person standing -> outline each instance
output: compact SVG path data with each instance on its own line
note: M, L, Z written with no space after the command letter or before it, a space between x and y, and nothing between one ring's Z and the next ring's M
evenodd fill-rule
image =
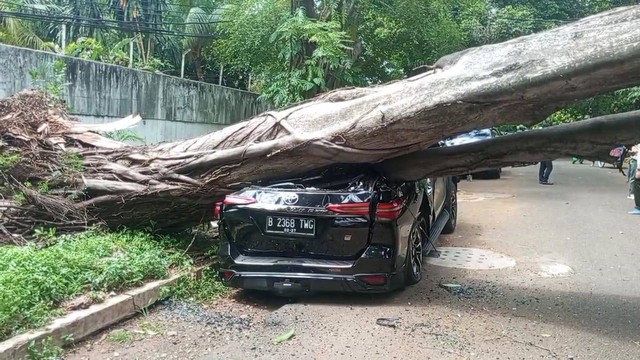
M640 168L637 168L634 175L635 181L634 181L632 186L632 190L634 197L634 204L635 206L633 210L629 212L629 214L634 215L640 215ZM636 155L636 160L638 160L638 155Z
M635 206L633 210L629 212L629 214L636 215L640 215L640 167L637 166L640 159L640 143L632 148L633 158L636 164L636 168L631 177L634 181L630 181L630 185L634 201ZM631 167L629 170L631 174Z
M635 197L633 193L633 188L637 180L636 181L635 175L638 163L638 159L637 158L640 154L640 144L639 144L632 147L631 151L629 152L630 158L630 163L628 171L628 176L629 190L628 199L634 199Z
M553 164L551 160L546 160L548 161L541 161L540 163L539 174L539 183L545 185L553 185L553 183L548 181L551 173L553 169Z

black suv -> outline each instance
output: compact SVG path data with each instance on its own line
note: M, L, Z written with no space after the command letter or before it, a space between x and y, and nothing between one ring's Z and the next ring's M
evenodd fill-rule
M457 184L450 178L435 178L416 182L392 183L372 171L338 181L333 175L330 182L324 177L300 181L252 186L227 196L224 202L216 205L221 242L219 253L222 263L218 274L226 286L285 293L327 291L384 292L420 282L422 275L422 260L435 248L434 243L440 233L451 233L455 230L457 214Z

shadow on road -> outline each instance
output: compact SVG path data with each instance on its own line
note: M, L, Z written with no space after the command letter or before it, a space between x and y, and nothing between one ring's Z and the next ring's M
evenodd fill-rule
M477 281L464 282L464 291L459 294L451 294L436 283L428 281L419 286L388 294L317 294L298 298L296 303L314 305L333 305L339 307L358 306L375 307L406 306L410 303L409 308L440 305L454 312L465 310L473 315L483 316L487 314L522 318L544 324L553 324L620 340L638 341L637 331L640 326L640 296L618 296L523 287L506 286L502 283ZM274 299L274 295L264 294L257 294L266 299Z

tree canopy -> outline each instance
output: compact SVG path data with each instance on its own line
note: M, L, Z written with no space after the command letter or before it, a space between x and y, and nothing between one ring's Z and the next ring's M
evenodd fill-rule
M433 63L442 56L466 48L499 42L551 28L615 7L637 3L629 0L320 0L162 0L155 1L92 0L14 0L0 5L0 41L9 44L65 53L74 56L180 76L182 56L185 56L185 77L258 92L276 107L286 106L330 90L346 86L364 86L405 78L415 67ZM549 118L547 123L560 123L613 112L639 108L638 89L629 89L579 103ZM129 59L129 45L135 43L132 65ZM61 50L63 36L67 46Z

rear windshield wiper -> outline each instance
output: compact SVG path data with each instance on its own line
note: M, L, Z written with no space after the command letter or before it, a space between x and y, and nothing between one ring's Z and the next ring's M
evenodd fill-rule
M266 188L278 188L285 189L290 188L294 189L296 188L301 189L305 189L305 187L304 186L300 184L296 184L291 182L286 182L288 183L279 183L266 186Z

